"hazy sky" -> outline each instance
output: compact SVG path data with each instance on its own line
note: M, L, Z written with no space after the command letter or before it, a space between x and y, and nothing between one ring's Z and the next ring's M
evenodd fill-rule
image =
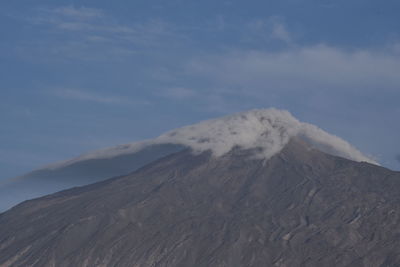
M48 163L69 158L93 149L155 137L168 130L202 120L248 109L274 107L286 109L300 120L312 123L347 140L366 154L374 156L382 165L399 170L400 163L396 158L400 151L400 0L340 0L214 1L171 0L167 1L120 1L98 0L86 1L2 0L0 4L0 158L1 178L13 177Z

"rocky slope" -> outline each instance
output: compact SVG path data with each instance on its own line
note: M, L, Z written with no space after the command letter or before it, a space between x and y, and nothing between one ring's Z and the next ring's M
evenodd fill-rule
M297 138L293 138L284 148L268 160L254 156L256 148L246 149L235 148L223 156L215 157L209 152L194 154L187 150L175 153L149 164L130 174L91 185L65 191L23 203L0 215L0 266L234 266L400 266L400 173L367 163L360 163L320 152Z

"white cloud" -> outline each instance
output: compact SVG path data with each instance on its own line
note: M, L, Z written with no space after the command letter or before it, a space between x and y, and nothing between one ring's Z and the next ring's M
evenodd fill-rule
M332 135L313 125L300 122L287 111L274 109L264 109L262 110L254 110L236 114L212 120L204 121L197 124L170 131L154 140L156 142L182 144L190 147L195 151L201 152L211 150L215 156L221 156L238 146L244 149L261 148L262 152L258 155L262 158L268 159L282 150L292 137L299 136L318 149L327 153L357 161L365 161L377 164L375 161L365 156L359 151L347 142L336 136Z
M303 123L294 118L287 110L267 109L253 110L235 114L220 118L205 121L170 131L152 140L147 140L140 142L113 147L86 154L71 160L53 164L47 168L58 168L82 160L114 157L118 155L134 153L148 146L155 144L176 144L186 146L192 148L195 153L210 151L217 157L223 156L234 148L239 147L243 149L247 149L258 148L262 150L253 156L267 160L281 151L292 137L299 137L303 139L313 147L330 154L356 161L364 161L377 164L375 161L364 155L354 147L339 137L332 135L313 125L307 123Z

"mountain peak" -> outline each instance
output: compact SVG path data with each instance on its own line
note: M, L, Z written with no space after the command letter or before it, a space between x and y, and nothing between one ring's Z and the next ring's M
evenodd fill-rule
M173 130L151 140L116 146L93 152L66 161L53 164L19 177L9 179L0 184L0 211L8 208L21 201L51 193L74 186L80 186L100 181L105 179L130 173L156 160L176 152L187 149L194 155L207 151L215 158L227 155L231 150L247 157L269 161L271 157L288 147L293 140L302 141L304 144L297 154L301 157L312 149L355 161L363 161L378 164L363 154L347 142L336 136L330 134L313 125L301 122L291 115L288 111L275 109L259 109L235 114L215 119L203 121L196 124ZM42 181L47 181L44 187Z
M174 130L162 135L154 140L154 142L161 143L171 143L184 145L190 147L196 152L202 152L207 150L211 150L214 156L220 156L225 154L236 147L247 149L259 148L257 157L268 159L282 150L291 139L295 137L302 139L315 148L326 153L356 161L362 161L377 164L374 160L364 155L349 143L342 139L326 132L314 125L301 122L291 115L287 110L270 109L264 109L252 110L220 118L204 121L199 123Z
M111 158L120 155L134 153L142 149L151 145L166 144L173 144L180 145L191 148L194 153L199 153L210 150L214 156L218 157L227 153L237 146L243 149L250 149L257 148L258 153L253 156L260 158L268 159L282 150L289 141L294 137L301 138L314 148L326 153L356 161L363 161L375 164L379 164L377 162L362 153L353 146L344 140L334 135L328 133L314 125L302 122L295 118L289 111L272 108L268 109L257 109L209 120L204 121L170 131L154 139L109 148L92 152L71 160L47 166L47 168L52 169L66 166L79 161L86 160L104 158Z

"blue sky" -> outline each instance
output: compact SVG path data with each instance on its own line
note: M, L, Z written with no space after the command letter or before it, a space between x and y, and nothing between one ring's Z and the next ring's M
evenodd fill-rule
M374 1L358 0L200 1L181 0L159 1L64 1L3 0L0 4L0 123L0 160L1 178L13 177L45 164L72 157L90 150L154 137L168 130L201 120L255 108L275 107L287 109L300 120L312 123L349 141L366 154L372 155L385 166L399 170L400 88L400 2L396 0Z

